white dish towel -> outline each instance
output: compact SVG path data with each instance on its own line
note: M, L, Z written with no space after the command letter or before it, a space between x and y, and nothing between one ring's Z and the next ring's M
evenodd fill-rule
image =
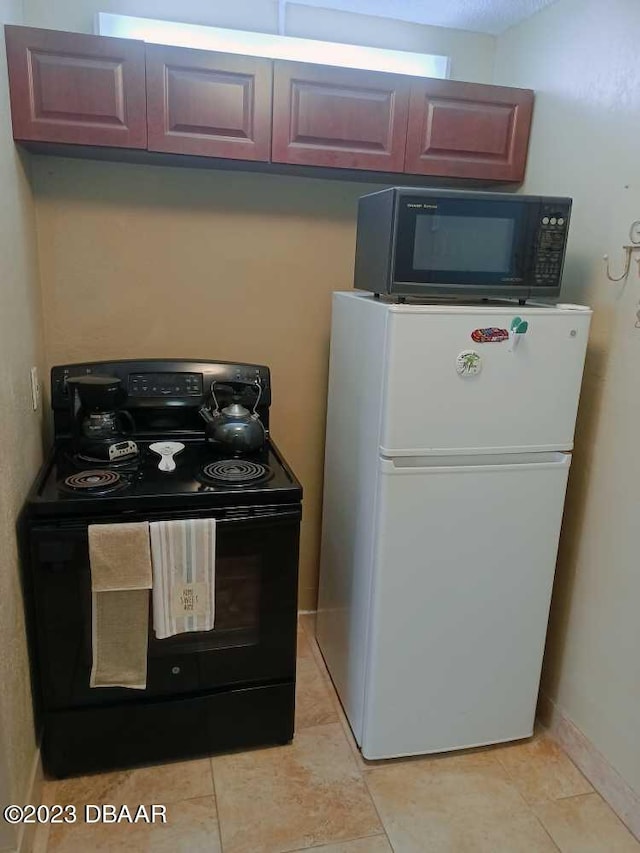
M162 639L182 633L213 630L215 620L215 580L216 524L215 519L185 519L149 523L153 574L153 624L156 637Z

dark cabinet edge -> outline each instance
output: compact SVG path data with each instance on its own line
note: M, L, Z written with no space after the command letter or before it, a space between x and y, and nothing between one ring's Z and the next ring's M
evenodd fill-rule
M139 149L15 140L16 144L33 154L108 162L247 172L308 178L384 185L479 188L501 188L516 190L522 181L502 181L491 179L459 178L397 172L380 172L367 170L294 165L271 162L252 161L181 154L162 153Z

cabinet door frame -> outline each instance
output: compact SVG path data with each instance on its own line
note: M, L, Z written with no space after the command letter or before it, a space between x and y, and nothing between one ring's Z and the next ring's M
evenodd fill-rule
M272 63L270 59L180 47L146 44L148 149L152 151L255 161L269 162L271 151ZM172 130L169 125L170 96L168 72L170 68L203 79L209 71L213 83L217 74L220 82L226 77L228 82L245 80L247 89L243 94L250 102L248 106L249 113L244 116L248 129L247 137L202 132L183 130Z
M147 142L144 43L139 41L8 25L5 29L13 132L14 139L21 141L38 141L68 143L83 145L145 149ZM40 93L36 88L39 77L35 72L34 58L38 56L49 58L51 67L60 57L60 67L78 65L78 75L82 74L82 63L97 70L103 64L102 70L113 73L113 92L105 91L105 95L112 99L110 116L107 111L102 122L97 114L87 113L83 120L81 111L74 115L72 110L64 117L37 115ZM72 73L66 79L49 81L49 85L59 86L63 82L67 84L61 94L69 97L69 106L81 106L87 94L73 91Z
M274 63L274 85L272 162L291 164L367 170L383 172L402 172L404 167L405 147L409 102L410 78L400 75L340 67L318 65L277 60ZM298 142L293 139L296 108L294 85L298 81L319 87L353 89L374 94L388 92L391 99L390 110L389 147L387 151L370 149L337 145L336 146Z
M522 182L525 172L534 97L532 90L455 81L413 78L411 91L404 172L411 174ZM491 134L489 123L494 112L496 138L503 132L505 139L503 150L494 152L461 148L448 150L435 144L431 152L425 150L425 143L429 138L439 105L446 109L449 104L460 113L465 109L465 104L469 105L468 132L470 137ZM459 113L457 124L464 122ZM486 107L485 117L482 114L482 106Z

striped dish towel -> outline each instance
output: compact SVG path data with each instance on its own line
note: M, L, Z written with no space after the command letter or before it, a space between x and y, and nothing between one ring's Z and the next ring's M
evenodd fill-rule
M155 522L149 523L153 574L153 621L156 638L162 639L182 633L213 630L215 617L215 576L216 524L215 519L189 519Z

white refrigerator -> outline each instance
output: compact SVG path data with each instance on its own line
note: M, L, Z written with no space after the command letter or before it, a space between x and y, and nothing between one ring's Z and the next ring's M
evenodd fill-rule
M555 566L591 312L583 306L392 304L355 291L334 294L332 322L317 639L362 754L371 759L445 751L524 738L532 734Z

